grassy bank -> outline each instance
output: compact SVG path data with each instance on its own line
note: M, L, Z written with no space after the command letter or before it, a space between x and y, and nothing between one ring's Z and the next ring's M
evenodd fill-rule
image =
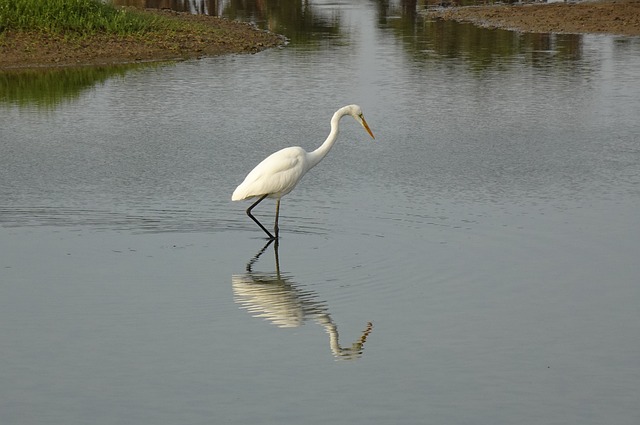
M0 0L0 69L52 66L96 65L161 60L176 60L230 53L251 53L283 44L283 40L277 35L258 30L246 24L228 21L214 17L163 11L154 12L115 7L95 0Z
M29 31L33 30L60 33L74 33L80 35L93 34L97 32L104 32L122 35L145 32L159 29L168 25L168 21L157 16L141 14L130 9L119 9L109 4L96 0L0 0L0 31L10 30Z

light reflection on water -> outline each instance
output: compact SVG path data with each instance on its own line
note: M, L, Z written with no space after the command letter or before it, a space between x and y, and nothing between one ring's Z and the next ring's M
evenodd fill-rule
M637 423L639 294L637 253L639 248L640 162L637 71L640 67L640 43L637 38L511 33L427 20L396 3L308 3L289 14L272 4L228 2L224 9L277 28L293 41L287 47L249 56L231 56L143 68L85 82L40 109L36 95L16 89L0 100L0 250L0 335L6 367L1 371L0 402L4 423L126 423L344 423L451 423ZM345 122L334 150L282 201L280 255L284 270L271 266L272 246L247 270L246 264L264 244L262 232L243 214L247 204L231 203L230 194L246 173L266 155L290 144L313 150L328 134L330 116L341 104L360 103L377 140L371 142L353 122ZM369 319L376 326L359 361L335 363L326 347L341 353L335 322L357 358ZM275 207L266 201L256 214L270 224ZM269 323L306 323L314 325L280 329ZM48 80L74 79L70 72ZM250 314L267 315L263 324ZM47 89L38 82L30 93Z

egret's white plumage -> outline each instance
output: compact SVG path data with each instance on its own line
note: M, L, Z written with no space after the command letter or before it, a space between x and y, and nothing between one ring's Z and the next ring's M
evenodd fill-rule
M301 147L288 147L276 152L272 154L261 162L248 174L243 182L237 187L232 196L232 201L242 200L260 196L266 194L272 198L278 198L285 195L291 191L309 168L309 163L306 157L307 153Z
M361 108L357 105L349 105L341 108L335 112L331 120L331 132L322 145L312 152L307 152L300 147L288 147L274 153L267 157L254 168L232 194L232 200L235 201L259 197L259 199L247 209L247 214L266 232L270 239L278 238L278 220L280 198L292 191L305 174L325 157L337 139L339 131L339 121L343 116L350 115L363 126L370 136L374 138L373 134L364 118ZM275 237L251 214L251 210L266 197L276 198Z

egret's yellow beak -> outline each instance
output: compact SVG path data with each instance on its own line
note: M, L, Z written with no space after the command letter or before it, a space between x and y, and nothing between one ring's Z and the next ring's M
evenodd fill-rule
M375 138L364 117L364 116L361 115L360 117L362 121L362 124L365 129L372 138L375 139Z

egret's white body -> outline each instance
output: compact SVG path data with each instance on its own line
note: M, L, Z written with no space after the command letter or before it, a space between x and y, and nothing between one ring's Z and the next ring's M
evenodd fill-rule
M285 148L270 155L261 162L246 176L244 180L235 190L232 195L232 200L236 201L259 197L259 199L247 209L247 214L266 232L270 239L278 238L278 218L280 201L281 197L292 191L305 174L325 157L337 139L339 131L339 121L344 116L349 115L362 125L372 138L374 137L365 120L361 108L357 105L348 105L335 112L331 120L331 132L322 145L312 152L307 152L300 147L291 147ZM260 202L267 197L276 198L275 237L251 214L251 210Z
M243 182L233 191L232 200L235 201L261 196L266 194L271 198L279 198L291 192L307 171L316 164L309 160L310 154L300 147L288 147L274 153L269 156L262 161L248 174Z

